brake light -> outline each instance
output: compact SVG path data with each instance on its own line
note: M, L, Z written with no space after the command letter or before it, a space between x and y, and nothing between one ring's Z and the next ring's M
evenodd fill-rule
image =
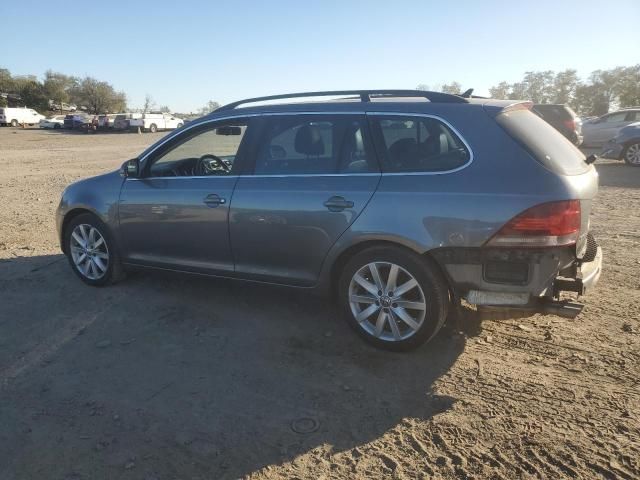
M576 124L574 120L572 119L568 119L563 121L564 126L568 129L573 131L574 130L576 129Z
M579 235L581 220L580 200L569 200L542 204L526 210L512 219L506 224L487 242L486 246L533 247L548 247L570 245L575 244Z

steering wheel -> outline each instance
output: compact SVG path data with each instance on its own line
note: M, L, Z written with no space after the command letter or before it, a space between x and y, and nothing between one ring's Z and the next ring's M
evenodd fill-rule
M200 157L196 165L196 175L213 175L218 174L221 170L227 173L231 171L231 167L220 158L215 155L211 154L206 154Z

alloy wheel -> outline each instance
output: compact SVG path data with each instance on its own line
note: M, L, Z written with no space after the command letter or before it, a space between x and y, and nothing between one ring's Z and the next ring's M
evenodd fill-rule
M70 250L73 261L76 267L81 274L88 279L93 280L99 280L106 274L109 264L109 251L105 240L101 233L94 226L86 224L79 224L73 229L70 239Z
M414 276L398 265L388 262L372 262L362 267L353 275L349 287L349 303L352 314L360 326L369 334L376 338L387 341L401 341L413 336L421 327L424 322L426 314L426 299L423 291L419 283Z
M640 143L636 143L629 146L625 153L625 160L629 163L635 165L640 165Z

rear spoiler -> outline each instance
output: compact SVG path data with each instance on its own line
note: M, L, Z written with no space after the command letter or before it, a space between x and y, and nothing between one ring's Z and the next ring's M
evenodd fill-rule
M489 101L484 103L483 107L490 116L495 117L500 114L505 113L521 110L531 110L533 106L533 102L527 101L515 100L517 101Z

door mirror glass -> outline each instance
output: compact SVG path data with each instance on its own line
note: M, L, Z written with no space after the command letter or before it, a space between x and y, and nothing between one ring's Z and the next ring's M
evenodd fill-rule
M123 163L120 172L122 176L136 178L139 174L139 162L138 158L134 158Z

